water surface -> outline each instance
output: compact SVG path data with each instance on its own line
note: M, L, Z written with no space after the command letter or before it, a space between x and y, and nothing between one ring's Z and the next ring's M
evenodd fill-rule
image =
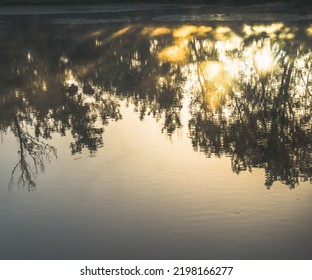
M311 115L312 79L312 25L310 21L194 21L158 21L151 22L107 20L80 21L64 18L42 20L36 17L17 17L0 23L0 77L0 188L0 259L310 259L312 246L311 198L312 152Z

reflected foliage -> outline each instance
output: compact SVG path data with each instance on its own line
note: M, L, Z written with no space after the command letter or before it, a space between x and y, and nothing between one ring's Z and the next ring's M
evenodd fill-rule
M191 106L192 117L189 123L190 133L194 148L204 152L209 158L212 154L219 155L224 154L231 157L233 171L237 173L257 167L264 168L266 175L265 185L270 188L275 181L280 181L293 188L301 181L311 180L312 169L311 162L312 158L311 109L311 61L312 55L310 46L300 45L286 46L291 42L276 42L272 39L272 35L263 31L260 36L254 37L252 41L248 37L242 42L243 48L230 49L227 53L222 53L222 49L215 51L218 47L212 42L212 49L199 52L203 53L207 51L207 58L221 61L224 69L218 70L218 74L212 79L214 86L218 83L218 79L223 79L223 88L212 88L207 78L210 73L202 74L199 70L197 75L202 75L203 85L199 91L194 95ZM234 73L234 78L228 86L226 80L230 80ZM257 62L257 54L262 56ZM248 56L253 52L252 58Z
M301 181L311 180L312 163L311 112L312 85L311 23L285 23L259 24L235 23L218 25L218 23L189 25L174 24L166 25L121 24L117 23L83 25L39 23L34 19L26 22L20 20L2 27L1 34L0 58L2 62L0 72L2 83L0 87L0 127L1 133L11 130L18 140L20 160L12 173L12 179L20 169L19 182L30 187L35 185L33 175L44 170L44 163L55 153L55 149L46 143L55 133L72 138L70 149L72 154L80 153L86 148L93 154L104 145L103 134L105 126L122 118L120 103L131 104L142 121L149 114L162 124L162 131L170 136L182 126L181 109L187 105L189 112L189 134L194 150L202 152L208 157L225 155L231 158L233 172L238 173L255 168L264 168L266 175L265 184L269 189L275 181L280 181L293 188ZM26 160L26 156L34 161L31 166Z

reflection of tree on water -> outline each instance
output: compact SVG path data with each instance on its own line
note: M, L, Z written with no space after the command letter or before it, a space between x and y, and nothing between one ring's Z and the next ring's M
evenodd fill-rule
M88 96L88 94L76 92L74 96L69 96L66 103L64 105L62 114L64 112L69 122L69 127L72 135L75 141L71 143L71 148L72 154L79 153L86 147L92 153L96 152L98 148L103 146L103 134L104 130L102 126L103 124L107 124L109 119L119 120L121 116L119 109L119 103L113 96L105 95L100 91L98 92L94 92L92 96ZM101 118L101 124L96 124ZM53 116L54 119L57 119Z
M208 157L212 155L231 155L232 170L237 173L257 167L264 168L266 172L266 184L269 188L275 181L281 181L293 188L301 180L311 180L311 75L311 46L306 45L309 27L304 25L293 28L283 24L261 25L206 26L202 25L164 27L135 25L113 25L67 26L34 25L23 31L24 36L12 38L13 31L1 35L11 53L2 58L5 65L0 71L11 70L0 74L5 82L1 94L4 111L0 112L2 132L10 126L23 146L24 152L29 152L21 139L27 139L27 133L20 139L16 125L17 113L22 114L34 128L34 137L26 141L41 143L36 149L43 151L42 156L46 157L45 153L54 151L40 142L39 138L50 139L55 132L64 135L70 133L73 140L70 146L72 154L79 153L86 147L93 155L104 144L103 137L104 126L111 120L118 120L122 118L119 106L120 99L133 104L141 120L150 114L163 124L162 130L170 135L182 126L180 112L185 94L190 94L190 110L189 133L195 150L203 151ZM53 50L47 48L47 42L53 42ZM42 34L37 38L32 38L35 34ZM25 50L15 54L21 47ZM41 29L34 33L32 28ZM29 177L27 171L23 176Z
M275 50L272 43L272 54L278 59L273 69L265 73L263 65L265 65L267 57L262 57L261 65L255 71L249 71L244 63L240 64L238 71L239 77L228 90L227 94L219 97L220 103L212 105L204 99L211 89L205 88L196 95L191 106L192 110L192 118L189 123L190 133L194 149L205 152L207 156L225 154L231 156L232 166L233 171L237 173L257 167L264 168L266 173L266 179L265 183L268 188L276 181L280 181L291 187L299 184L299 180L311 180L312 170L311 162L312 158L311 111L310 107L311 97L310 89L311 85L310 77L311 69L311 53L299 50L296 54L286 53L280 54L282 50ZM266 39L259 38L259 42L261 49ZM248 63L248 57L244 57L244 61ZM211 93L209 98L213 98L215 94ZM257 68L257 60L253 66ZM241 56L238 49L237 57Z
M18 174L17 184L20 186L27 186L29 190L33 190L36 186L34 179L36 174L41 173L45 171L45 163L50 161L52 155L55 157L57 157L56 149L52 146L40 141L36 138L32 137L29 133L22 128L21 122L16 115L14 119L14 124L12 127L12 129L19 142L19 161L13 169L11 174L10 187L13 187L14 183L14 178L17 172ZM30 160L27 160L29 156Z
M77 83L86 84L92 84L93 87L102 89L134 105L135 109L142 121L146 115L151 115L158 120L163 120L163 130L170 134L181 126L180 116L179 112L181 107L182 92L180 91L182 79L180 72L181 70L179 65L173 65L167 62L160 63L156 56L152 54L150 39L144 35L144 27L141 25L129 25L131 26L121 27L117 26L109 29L103 28L92 32L88 31L89 36L89 40L79 42L75 49L72 53L68 51L68 57L72 64L72 72L77 79ZM81 59L79 54L88 52L88 58L87 62ZM74 41L78 35L82 29L73 30ZM164 44L170 39L162 38Z
M26 36L20 36L16 39L12 38L12 34L20 34L20 31L3 33L4 38L0 55L4 64L1 68L1 77L4 82L1 86L0 107L0 126L1 132L12 131L18 140L19 146L19 163L13 168L10 184L11 188L15 182L20 186L24 185L31 189L35 187L35 175L45 170L45 163L50 161L51 157L56 156L55 148L45 143L39 139L52 139L53 133L58 133L64 136L70 131L73 140L70 146L72 153L79 153L86 147L93 153L103 145L103 128L101 124L107 124L108 119L113 118L117 120L121 117L118 102L113 96L101 94L99 90L94 92L81 83L76 91L71 91L65 81L66 73L66 68L60 59L62 50L60 45L56 44L59 49L50 50L46 48L46 41L53 40L53 36L40 37L32 40L34 35L31 28L23 30ZM27 128L33 128L33 134L28 133ZM16 53L21 48L25 50ZM19 30L20 26L13 26ZM36 44L32 45L35 40Z

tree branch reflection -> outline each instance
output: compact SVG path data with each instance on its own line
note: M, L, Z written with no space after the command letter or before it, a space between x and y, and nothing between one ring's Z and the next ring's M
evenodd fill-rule
M34 179L37 174L45 172L45 163L50 161L51 156L57 157L57 153L55 148L33 137L26 131L22 128L20 120L15 116L13 131L19 142L19 160L15 167L13 168L9 185L9 188L12 189L14 185L14 178L16 177L16 173L19 173L17 181L18 186L26 186L29 190L33 190L37 187ZM29 162L28 157L29 157L32 164Z

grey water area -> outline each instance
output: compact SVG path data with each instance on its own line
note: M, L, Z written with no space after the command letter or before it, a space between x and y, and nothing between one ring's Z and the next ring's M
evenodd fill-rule
M136 10L85 13L44 13L0 12L0 259L260 259L311 259L312 243L312 190L311 186L312 168L312 21L310 15L276 14L226 13L203 14L198 10L156 9Z

